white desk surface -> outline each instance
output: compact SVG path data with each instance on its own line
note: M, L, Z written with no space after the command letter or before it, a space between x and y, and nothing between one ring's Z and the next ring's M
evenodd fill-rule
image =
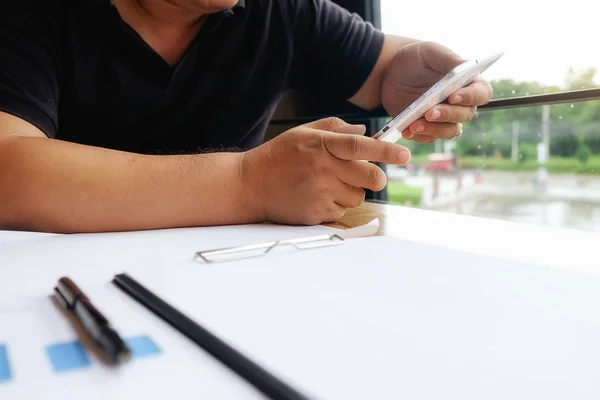
M567 229L549 226L521 223L405 207L372 203L366 203L359 208L349 212L342 225L351 226L378 216L382 224L378 234L457 250L533 264L600 274L600 258L597 254L596 249L600 242L600 233Z
M510 357L510 360L518 360L526 354L531 364L521 363L519 373L531 366L530 375L541 379L538 388L544 388L548 385L541 378L567 376L566 371L570 366L577 367L580 374L567 377L573 381L557 382L554 386L563 389L552 397L538 398L566 398L559 395L568 391L576 398L590 398L598 392L594 377L600 370L596 354L600 354L600 342L596 334L600 313L596 311L598 292L595 287L600 285L597 276L592 279L576 274L569 276L554 270L537 275L542 269L537 270L525 266L521 269L509 264L505 267L496 260L479 257L474 265L474 257L460 258L466 262L456 262L456 270L463 270L463 275L457 275L455 270L445 268L445 262L452 263L451 259L456 256L445 250L422 245L426 244L501 258L507 258L528 263L600 274L600 265L595 254L595 248L600 242L600 234L533 225L528 225L408 208L389 206L380 206L381 229L386 235L410 241L396 243L393 256L386 253L389 246L384 240L378 249L376 241L371 247L358 247L355 251L337 248L332 258L341 262L328 264L338 269L325 271L311 258L315 253L307 252L293 258L294 262L308 268L294 268L295 273L300 277L304 276L313 287L312 295L321 294L324 300L333 300L324 311L325 316L336 315L342 318L349 309L330 295L329 289L339 282L345 300L354 301L349 317L361 309L361 300L375 302L381 296L386 295L378 305L385 306L378 314L364 309L363 316L370 319L373 327L382 323L381 329L376 329L382 343L391 343L405 335L401 343L420 340L421 347L415 347L414 360L418 360L419 351L431 358L428 363L403 365L405 376L418 376L421 380L407 381L407 387L414 389L413 394L424 388L431 394L439 387L429 380L432 371L436 371L435 379L443 379L446 369L453 372L453 376L461 376L461 370L451 368L467 368L455 360L460 360L459 348L452 347L452 339L461 340L463 348L472 350L479 345L489 347L494 353L473 353L472 365ZM242 268L232 265L215 268L200 268L191 260L194 251L212 248L216 245L245 243L249 241L278 239L321 234L332 232L322 227L311 227L301 230L290 227L272 230L268 227L215 227L208 230L170 230L159 232L143 232L130 234L100 235L91 240L85 235L75 235L71 237L45 237L41 234L18 232L0 232L0 270L4 270L3 296L0 300L0 310L4 310L5 326L12 326L14 317L24 315L34 321L38 321L39 335L43 332L46 340L60 341L71 340L72 331L63 324L60 315L40 311L40 304L51 290L59 273L71 276L84 287L89 289L93 298L98 299L111 315L117 315L118 325L126 328L130 327L138 329L143 325L162 343L170 350L164 356L164 361L174 360L173 368L189 373L189 382L181 378L181 384L197 381L191 371L201 368L199 376L207 380L193 389L207 398L227 398L256 398L255 393L225 368L219 368L214 360L200 352L193 352L194 347L178 335L172 335L170 331L150 315L137 312L132 319L133 312L120 303L126 303L124 296L108 283L113 274L124 269L147 279L153 286L168 281L170 269L176 264L187 270L186 288L196 290L180 291L175 285L171 286L172 291L166 294L175 295L180 292L204 295L206 299L193 298L182 303L195 305L188 312L206 312L204 318L210 318L211 326L225 335L242 331L228 328L228 321L222 321L223 316L233 315L237 311L241 316L237 320L243 320L239 304L233 304L227 309L227 299L234 299L249 287L257 292L241 304L250 312L265 311L267 305L272 306L271 315L297 315L293 312L283 313L277 309L277 301L253 304L264 296L286 295L284 291L274 292L277 287L271 284L271 276L266 280L263 275L254 273L269 267L261 264L261 260L250 261ZM18 347L18 341L22 331L14 325L13 335L5 340L15 349L15 354L25 354L15 358L15 385L5 385L4 397L0 393L0 398L13 398L11 394L23 394L25 389L32 394L38 394L45 389L49 393L60 387L62 381L53 376L44 362L31 363L33 356L42 361L42 351L33 351L30 357L25 356L28 349ZM449 390L444 392L451 398L466 387L477 388L470 395L459 398L474 398L488 388L498 384L497 396L491 395L487 398L536 398L528 395L526 391L519 392L519 380L526 375L513 377L509 382L476 381L478 387L464 383L453 388L457 381L447 378L445 382ZM278 371L278 353L267 353L260 350L265 341L254 343L253 339L262 338L261 324L248 324L247 329L258 329L254 335L246 334L228 337L238 346L264 363ZM409 319L408 329L388 330L383 329L390 317L399 311L393 308L400 304L421 305L420 309L433 313L430 319L424 320L408 306L403 308ZM277 268L273 271L283 282L286 278L289 284L285 288L292 288L298 292L295 313L307 312L306 304L300 294L306 292L310 285L293 285L297 276L288 277L283 273L294 265L285 265L286 268ZM74 393L86 392L92 379L105 379L100 375L104 371L97 368L91 374L67 376L72 385L64 387ZM328 379L328 373L303 375L294 370L286 378L307 384L307 388L329 389L319 379ZM98 392L96 398L105 398L103 393L111 393L119 398L131 398L120 390L124 387L113 376L115 385L95 385ZM41 385L20 386L29 378L31 364L46 368L39 373L47 378ZM137 364L128 369L126 373L139 374L139 379L147 379L154 364L150 362ZM155 385L157 398L162 394L167 395L176 381L166 381L158 379L148 379ZM336 326L338 320L321 316L321 320L331 332L346 338L349 331ZM377 277L390 272L389 265L391 259L398 262L398 270L404 274L380 281ZM274 336L274 341L294 334L294 325L278 324L285 332ZM445 359L446 364L440 363L436 355L444 351L454 351L453 357ZM305 338L321 341L320 329L317 325ZM354 269L354 275L348 275L346 263L351 264L350 260L356 262L365 261ZM528 305L531 319L518 314L520 304ZM331 352L329 360L334 366L338 355L333 353L334 347L327 345L323 349ZM372 269L373 274L364 274L363 266L371 261L378 267ZM494 377L494 370L481 370L481 375L490 379ZM481 319L472 319L469 315L487 316L487 323L480 325ZM463 379L477 375L476 369L466 370ZM504 296L506 288L513 289L518 296ZM345 365L349 367L353 365L348 352L341 352L349 357ZM360 288L365 283L371 284L370 289L361 292ZM524 344L539 344L523 352ZM522 381L534 389L537 381ZM479 298L489 299L486 304L471 300ZM295 368L302 372L303 363L295 363ZM150 271L152 264L162 268L154 272ZM554 342L564 346L552 351ZM119 259L119 266L112 263L116 254ZM581 391L595 389L585 397ZM200 311L196 310L195 304L205 305ZM221 382L222 386L211 386L210 382ZM179 363L186 357L190 358L188 364ZM381 383L394 384L396 380L390 379ZM132 388L139 380L130 378ZM543 365L551 356L553 364ZM39 321L40 316L47 316L48 321ZM437 300L440 295L447 301L441 303ZM420 398L434 399L440 396L425 396ZM530 288L536 289L540 285L538 292L528 292ZM497 314L487 314L490 309L496 310ZM379 335L387 333L387 342ZM180 386L179 391L183 395L185 386ZM400 393L407 388L395 387ZM210 292L221 297L210 298ZM200 274L199 279L192 279L194 274ZM334 389L343 388L342 381ZM510 372L509 368L503 368L502 373ZM552 332L552 338L542 336ZM428 332L431 337L423 336L423 332ZM493 270L493 274L488 276L487 270ZM347 274L346 279L339 279L343 274ZM581 358L588 364L578 363ZM200 366L187 368L189 364ZM459 319L447 316L458 315ZM191 359L190 354L200 359ZM378 296L368 296L376 292ZM522 345L510 347L514 343ZM163 371L158 366L155 371ZM365 388L370 390L377 385ZM36 349L43 344L41 340ZM295 346L286 346L288 350ZM499 289L497 285L504 285ZM209 393L209 389L216 391ZM340 398L333 396L326 398Z
M495 219L483 218L398 206L365 203L355 214L360 214L366 211L369 217L378 216L382 222L380 234L387 236L464 251L539 265L578 270L600 274L600 259L595 251L600 241L600 233L559 228L550 226L512 222ZM52 235L43 233L4 231L0 230L0 247L18 241L44 238Z
M0 243L8 243L22 240L35 239L52 236L54 234L40 233L36 232L32 232L12 231L0 230Z

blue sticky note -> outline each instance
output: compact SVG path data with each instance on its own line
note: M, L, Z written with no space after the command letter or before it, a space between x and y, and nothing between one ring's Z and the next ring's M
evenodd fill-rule
M0 345L0 383L7 381L11 379L11 372L8 357L8 353L6 345Z
M72 341L74 342L60 343L46 347L46 351L49 357L54 370L59 373L84 368L91 364L83 346L80 341Z
M155 355L161 352L160 348L147 336L137 336L125 340L127 344L130 348L132 352L132 358L145 357Z

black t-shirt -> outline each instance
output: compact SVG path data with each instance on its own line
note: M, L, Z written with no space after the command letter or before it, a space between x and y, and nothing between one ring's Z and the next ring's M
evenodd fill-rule
M0 2L0 109L32 123L49 137L79 143L141 153L184 153L236 147L244 150L262 144L265 129L280 97L286 90L299 87L320 90L336 97L347 99L359 89L374 67L383 45L383 33L328 0L241 0L231 9L210 16L180 61L172 68L125 23L109 0L15 0Z

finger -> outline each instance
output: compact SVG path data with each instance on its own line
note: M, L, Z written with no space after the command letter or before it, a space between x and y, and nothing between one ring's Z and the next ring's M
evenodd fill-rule
M408 129L403 132L403 137L406 139L414 141L421 144L430 144L436 141L437 139L433 137L425 135L413 134Z
M350 134L363 135L366 133L366 125L361 125L349 124L341 119L334 117L330 117L308 123L303 125L305 127L324 131Z
M373 191L381 191L387 185L387 177L383 170L375 164L358 161L350 161L338 160L335 168L338 173L338 178L344 183L353 187L369 189Z
M448 98L448 102L453 105L474 106L478 106L486 104L492 99L493 89L489 82L482 80L476 80L469 85L456 91Z
M459 124L455 123L433 122L429 122L425 121L423 122L419 122L420 126L417 128L414 127L415 124L409 126L409 129L413 135L429 136L435 139L450 139L456 137L459 133L461 128Z
M347 124L344 126L338 126L334 132L344 134L361 135L365 135L366 131L366 127L365 125L357 124L358 125L351 124Z
M477 108L470 106L463 106L443 104L439 104L425 113L425 120L433 122L441 122L460 123L472 120L475 115Z
M359 206L364 202L365 196L365 191L360 187L353 186L339 180L339 185L335 193L335 202L343 207L348 208L355 208Z
M353 135L325 134L323 138L323 142L329 153L341 160L362 160L378 162L390 164L405 164L409 161L411 156L410 151L406 148L397 144L378 140L373 138L363 136Z
M324 223L337 221L345 215L347 208L341 205L336 202L332 202L323 212L323 216L321 218Z

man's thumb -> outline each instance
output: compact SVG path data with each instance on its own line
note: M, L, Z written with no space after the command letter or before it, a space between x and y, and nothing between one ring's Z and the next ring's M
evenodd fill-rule
M305 125L306 127L314 129L338 133L361 135L364 135L366 132L366 126L358 124L349 124L339 118L335 117L331 117L319 120L318 120Z

